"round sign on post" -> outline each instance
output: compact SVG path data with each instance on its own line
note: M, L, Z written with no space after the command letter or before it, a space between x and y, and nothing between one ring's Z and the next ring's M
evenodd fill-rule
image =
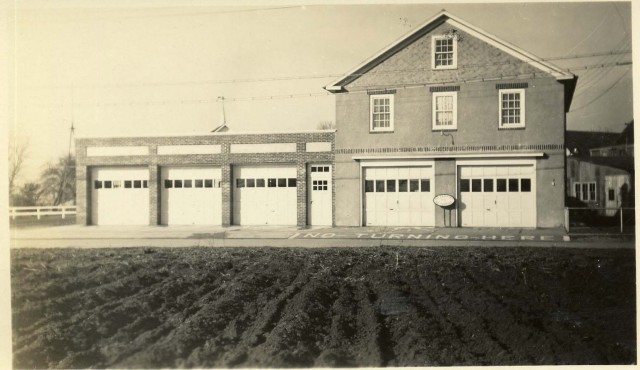
M455 198L452 196L448 194L438 194L440 195L436 195L433 199L433 202L437 205L444 208L450 206L455 202Z
M439 194L434 197L433 200L434 203L439 206L443 209L443 224L447 227L446 216L446 211L449 210L449 227L451 227L451 206L455 203L455 198L448 194Z

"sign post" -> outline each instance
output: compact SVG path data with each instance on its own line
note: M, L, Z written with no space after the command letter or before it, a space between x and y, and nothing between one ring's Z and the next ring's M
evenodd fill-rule
M434 197L433 200L434 203L443 209L443 224L447 227L446 216L446 210L449 210L449 227L451 227L451 210L455 202L455 198L448 194L439 194Z

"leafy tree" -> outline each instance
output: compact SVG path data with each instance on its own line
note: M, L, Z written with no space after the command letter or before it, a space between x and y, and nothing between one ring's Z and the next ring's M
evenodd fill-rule
M40 193L40 184L29 182L22 185L17 193L12 195L11 199L14 206L35 206L39 205Z
M70 201L75 202L76 189L75 188L75 159L70 156L65 156L60 158L56 163L49 163L46 169L42 172L41 179L41 197L47 205L60 205Z

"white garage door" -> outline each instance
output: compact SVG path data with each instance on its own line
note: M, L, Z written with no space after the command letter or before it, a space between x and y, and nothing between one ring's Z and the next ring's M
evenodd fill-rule
M166 225L221 225L221 190L220 186L221 172L220 168L208 167L163 167L161 171L161 224Z
M148 187L149 171L147 167L98 167L91 170L92 187L91 196L91 223L95 225L149 225L149 191Z
M382 167L380 168L365 168L365 225L378 226L434 226L434 212L435 206L433 202L433 167Z
M505 166L459 166L459 207L462 226L477 227L536 227L535 168L531 165L524 165L520 166L509 165Z
M233 168L233 219L235 225L297 225L297 172L295 166L239 166Z

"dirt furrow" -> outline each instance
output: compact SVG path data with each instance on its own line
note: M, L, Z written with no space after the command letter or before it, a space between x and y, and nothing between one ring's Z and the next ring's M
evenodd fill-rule
M260 356L262 350L258 348L266 342L274 329L281 321L287 313L287 307L297 294L308 284L311 279L312 267L314 265L308 260L297 266L297 274L291 282L283 291L265 305L253 322L249 322L245 330L240 334L240 338L237 342L236 346L226 353L216 365L225 367L248 366L268 366L264 362L269 360Z
M509 304L509 300L505 300L503 295L498 295L493 286L492 281L500 281L503 277L489 271L484 272L487 278L477 278L465 271L465 281L469 282L476 295L472 300L465 300L466 308L484 318L486 328L489 334L505 346L514 357L509 363L518 364L536 364L553 363L553 358L540 356L540 353L548 353L552 352L551 348L558 347L558 342L546 333L544 318L549 313L536 306L534 297L538 295L528 287L530 293L528 297L529 303L524 307ZM485 303L482 305L477 305L478 300Z
M450 269L446 271L425 273L420 277L424 285L428 288L438 310L453 326L464 350L455 357L448 359L451 363L446 365L460 365L483 364L489 356L503 357L507 354L505 348L497 341L489 336L487 332L481 317L466 309L460 299L467 291L463 289L463 281L461 275Z
M439 284L435 277L429 274L430 269L420 269L418 264L414 264L414 268L416 275L415 284L410 285L411 289L416 292L412 296L416 297L418 304L423 307L430 316L434 318L435 324L433 328L425 327L428 332L432 333L430 346L433 350L431 355L435 357L434 362L441 366L451 366L464 359L467 360L474 357L462 341L461 327L460 323L451 320L445 308L436 303L436 299L432 296L432 290Z
M189 357L196 357L196 363L205 364L212 362L219 356L221 351L217 350L219 339L229 321L233 320L243 309L244 302L252 302L257 294L254 282L261 278L249 272L254 266L244 265L241 270L235 269L234 274L215 271L211 272L214 276L209 282L200 287L199 294L183 294L177 298L185 297L174 314L165 318L170 325L168 332L163 336L138 353L130 354L113 363L119 365L136 366L141 363L151 363L155 366L163 366L178 367L189 366ZM150 354L162 352L163 356L149 359ZM207 347L206 351L199 351L194 355L196 349Z

